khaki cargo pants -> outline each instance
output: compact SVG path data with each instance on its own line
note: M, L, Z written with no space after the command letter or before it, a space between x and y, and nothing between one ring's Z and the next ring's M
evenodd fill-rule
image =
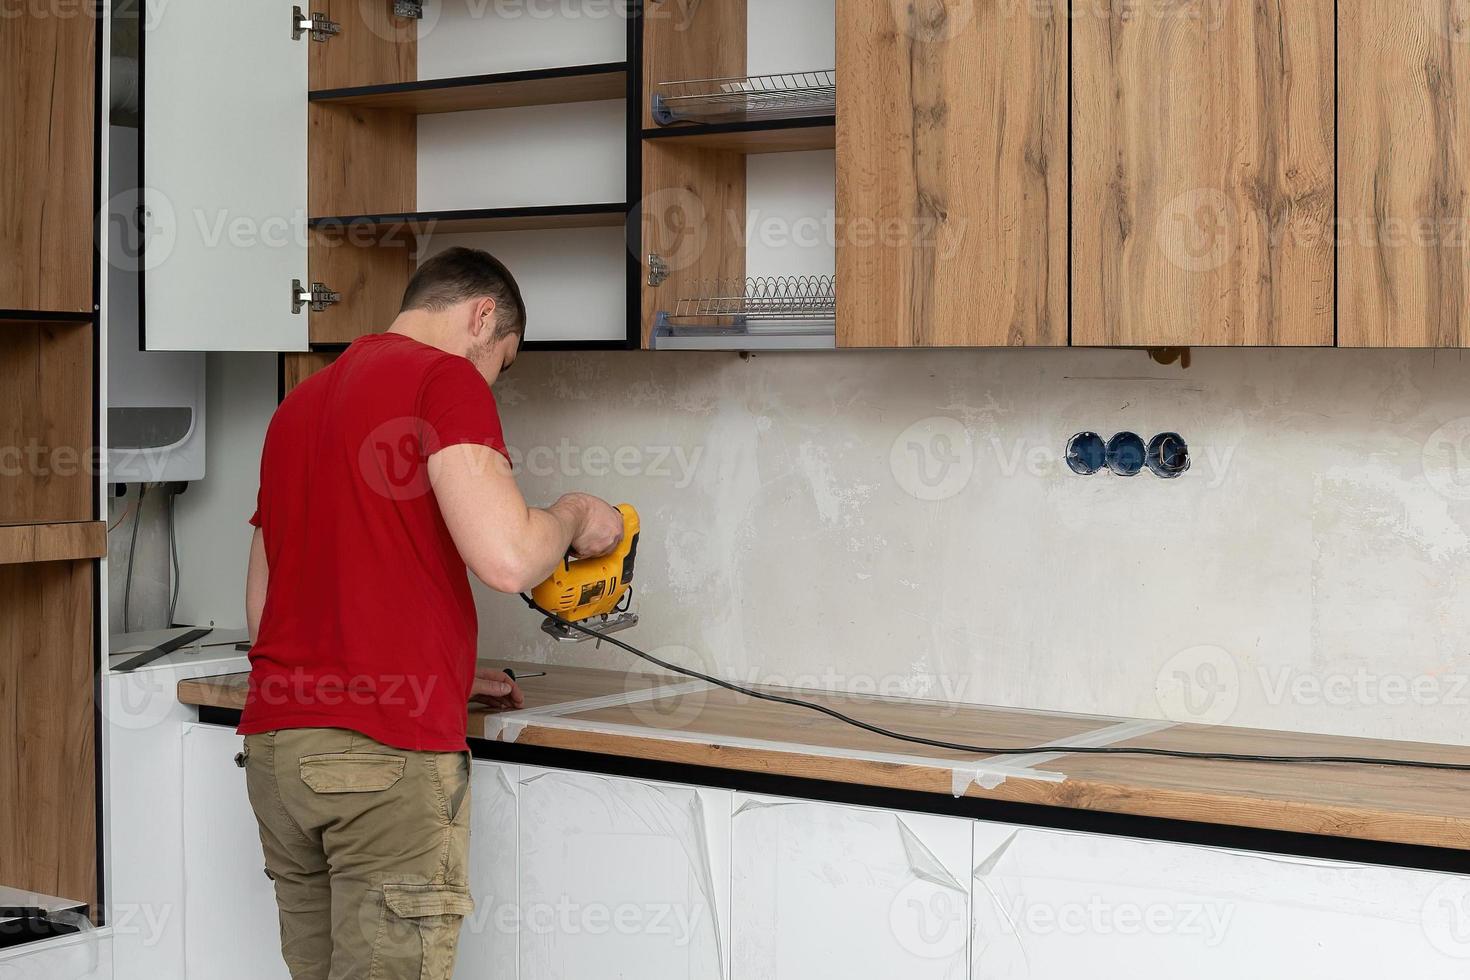
M462 919L474 909L467 880L470 799L468 755L395 750L357 733L338 729L298 729L246 736L243 757L250 800L258 820L267 874L275 882L283 956L294 980L451 980Z

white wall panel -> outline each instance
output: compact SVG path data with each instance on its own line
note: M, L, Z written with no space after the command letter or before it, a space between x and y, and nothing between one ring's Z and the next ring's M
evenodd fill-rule
M417 206L420 211L621 202L626 199L626 116L622 102L606 101L435 114L418 118Z
M831 149L793 153L760 154L747 157L747 276L834 275L836 235L841 231L835 228L835 153Z
M729 792L559 771L522 768L520 781L521 901L520 977L524 980L637 977L641 980L718 980L728 973Z
M627 334L626 303L626 247L623 227L532 231L485 234L440 234L420 242L423 260L449 247L464 246L487 250L504 262L519 284L528 311L527 341L590 340L623 341Z
M814 977L840 977L844 980L958 980L967 976L969 873L972 840L969 820L736 794L732 826L732 977L766 980L809 980Z
M1235 980L1242 977L1412 977L1416 980L1448 980L1470 971L1470 879L1410 871L980 823L975 829L973 976L988 978L1057 978L1086 976L1094 980Z
M763 74L831 69L835 68L835 0L747 0L747 70L749 74Z
M419 78L424 79L625 61L627 56L627 27L622 0L447 0L425 4L425 16L419 26L418 52Z

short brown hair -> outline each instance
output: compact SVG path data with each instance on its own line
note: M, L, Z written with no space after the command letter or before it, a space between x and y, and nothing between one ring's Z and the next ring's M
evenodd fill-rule
M463 301L489 296L496 302L496 339L512 334L524 338L526 311L517 282L503 263L486 251L464 247L454 247L438 253L420 265L407 286L399 312L414 310L442 311Z

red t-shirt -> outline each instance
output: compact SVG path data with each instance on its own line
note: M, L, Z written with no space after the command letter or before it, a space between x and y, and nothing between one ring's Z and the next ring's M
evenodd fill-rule
M356 340L332 365L305 380L278 406L267 432L262 456L258 507L250 522L262 529L269 570L267 597L257 639L251 651L250 691L239 731L244 734L303 727L347 728L399 749L442 752L466 749L467 706L476 661L477 619L466 567L448 531L427 477L426 458L446 446L471 442L506 452L494 396L470 361L398 334L377 334Z

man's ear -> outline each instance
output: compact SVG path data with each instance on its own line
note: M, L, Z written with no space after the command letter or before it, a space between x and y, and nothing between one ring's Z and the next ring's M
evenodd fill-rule
M493 335L496 325L496 304L493 298L486 297L475 301L472 311L471 326L471 334L474 339L479 340Z

